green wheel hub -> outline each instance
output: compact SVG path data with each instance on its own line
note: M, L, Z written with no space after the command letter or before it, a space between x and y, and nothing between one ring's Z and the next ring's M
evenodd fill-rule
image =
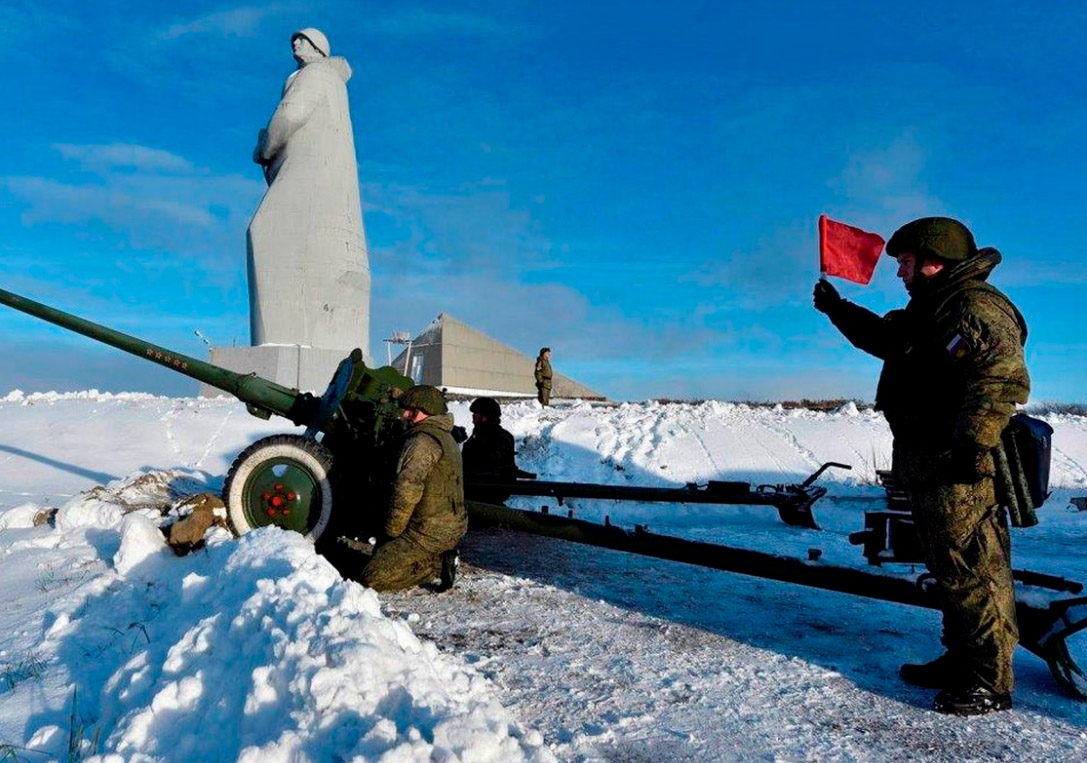
M239 535L261 527L274 526L297 532L315 542L328 527L334 502L330 476L332 453L320 443L310 438L292 434L279 434L261 439L249 446L236 458L229 471L223 489L223 498L232 528Z
M246 482L244 490L244 510L246 518L254 528L272 524L307 535L312 528L311 518L318 515L323 496L320 486L310 471L298 461L290 458L276 458L262 464L256 468Z

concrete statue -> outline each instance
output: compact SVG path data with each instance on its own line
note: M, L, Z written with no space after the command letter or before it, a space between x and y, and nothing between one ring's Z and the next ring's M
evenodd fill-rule
M247 254L252 348L220 348L219 360L235 367L244 355L248 369L293 386L323 388L338 360L354 347L360 347L369 360L370 271L362 221L356 159L346 85L352 71L344 57L332 57L328 38L316 28L298 30L291 37L292 53L298 67L286 80L279 103L265 129L260 130L252 159L262 167L268 188L248 227Z

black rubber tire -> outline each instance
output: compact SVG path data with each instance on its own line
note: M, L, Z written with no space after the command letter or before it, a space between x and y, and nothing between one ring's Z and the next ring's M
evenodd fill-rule
M227 510L229 522L236 535L242 535L258 526L250 518L253 514L253 507L246 507L247 481L271 460L289 459L294 467L305 472L315 485L314 500L318 506L309 513L316 515L302 535L315 543L328 527L333 507L334 495L329 477L333 459L331 452L319 442L301 435L281 434L263 438L255 442L239 454L231 466L222 490L222 498Z

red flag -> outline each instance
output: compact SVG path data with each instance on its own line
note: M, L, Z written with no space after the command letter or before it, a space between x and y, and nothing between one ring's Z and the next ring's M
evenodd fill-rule
M869 284L880 254L884 246L884 239L877 234L867 232L855 227L829 219L825 214L819 216L820 260L821 274L837 276L861 284Z

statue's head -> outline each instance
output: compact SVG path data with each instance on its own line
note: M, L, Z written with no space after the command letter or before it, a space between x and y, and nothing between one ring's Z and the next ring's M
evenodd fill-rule
M292 54L296 61L303 64L322 58L327 58L330 54L330 45L326 35L314 28L306 28L297 31L291 35Z

